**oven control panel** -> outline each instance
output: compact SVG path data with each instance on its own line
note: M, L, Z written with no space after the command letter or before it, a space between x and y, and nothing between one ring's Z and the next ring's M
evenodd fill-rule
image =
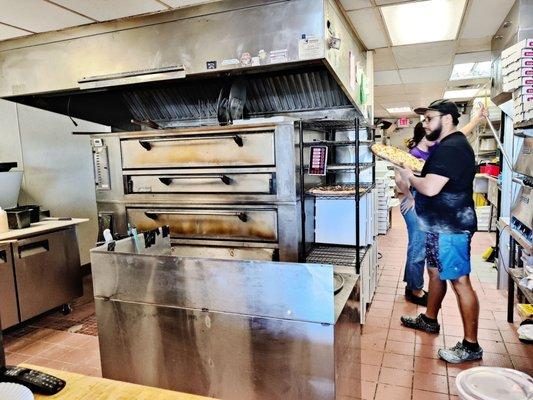
M104 142L104 140L100 138L93 138L91 144L92 146L93 156L94 171L96 191L111 190L110 177L109 160L108 153L108 149Z

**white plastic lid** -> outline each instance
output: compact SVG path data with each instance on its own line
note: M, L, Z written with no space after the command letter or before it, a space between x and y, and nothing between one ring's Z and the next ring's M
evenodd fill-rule
M528 375L519 371L505 368L491 367L475 367L458 373L456 380L456 385L461 398L465 400L528 400L533 393L533 379Z

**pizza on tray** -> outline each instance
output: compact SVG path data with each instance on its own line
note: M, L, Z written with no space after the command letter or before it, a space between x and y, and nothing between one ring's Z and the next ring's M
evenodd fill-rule
M318 196L323 196L346 195L355 195L355 187L352 185L334 185L332 186L325 186L315 187L309 190L308 193ZM359 191L365 190L364 188L360 188Z
M415 172L421 172L424 165L423 161L400 149L396 147L386 145L377 143L372 145L371 148L372 152L378 157L386 160L398 166L405 167L410 169Z

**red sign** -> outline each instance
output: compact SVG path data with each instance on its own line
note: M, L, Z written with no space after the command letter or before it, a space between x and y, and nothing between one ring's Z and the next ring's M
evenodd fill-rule
M399 118L397 122L397 126L400 128L405 127L409 127L410 125L410 119L408 118Z

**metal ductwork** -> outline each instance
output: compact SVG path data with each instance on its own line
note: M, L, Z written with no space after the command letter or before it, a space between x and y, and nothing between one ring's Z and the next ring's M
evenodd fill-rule
M36 107L112 126L122 130L138 129L135 123L164 128L184 126L217 124L217 101L220 91L239 78L245 84L247 96L244 111L244 118L280 114L310 118L330 116L350 110L352 116L364 114L359 100L361 89L357 80L357 71L367 67L363 50L335 0L278 0L260 1L230 0L139 18L92 25L0 43L0 97Z

